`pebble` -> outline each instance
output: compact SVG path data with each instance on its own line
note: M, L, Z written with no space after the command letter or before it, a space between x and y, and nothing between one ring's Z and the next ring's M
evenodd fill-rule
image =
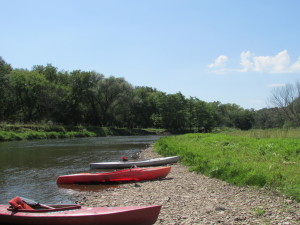
M162 204L162 209L155 225L173 225L206 224L276 224L293 225L300 224L300 203L285 198L278 194L261 189L249 187L238 187L219 180L207 177L203 175L188 171L188 168L178 163L173 165L170 173L166 179L134 183L130 183L120 184L119 188L112 188L104 189L99 196L99 192L89 192L84 194L85 196L77 196L76 200L86 206L121 206L144 205L153 205ZM160 157L150 146L140 154L143 159ZM254 210L259 208L265 212L258 215Z

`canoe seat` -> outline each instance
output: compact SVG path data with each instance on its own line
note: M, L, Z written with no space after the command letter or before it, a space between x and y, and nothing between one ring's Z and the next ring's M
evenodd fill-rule
M33 210L35 210L23 201L22 200L21 198L17 196L17 197L14 198L7 202L13 207L13 209L17 210L22 209Z

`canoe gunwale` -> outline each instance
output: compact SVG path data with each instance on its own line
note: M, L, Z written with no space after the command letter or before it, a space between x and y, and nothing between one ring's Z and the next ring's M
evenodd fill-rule
M44 225L84 225L114 225L118 224L127 225L151 225L156 222L162 206L160 205L136 206L110 207L83 207L79 209L56 212L33 213L8 211L9 205L0 205L0 224L39 225L43 224Z
M124 168L128 168L136 166L139 167L158 166L164 165L171 164L178 162L180 158L179 156L171 156L169 157L164 157L151 159L135 161L127 161L123 162L123 161L110 162L106 162L90 163L90 168L93 169L105 169Z
M66 184L79 184L86 183L84 184L93 183L115 183L137 181L141 181L158 179L162 179L166 177L169 173L172 167L168 166L165 166L163 167L155 167L137 168L125 169L111 172L101 173L91 173L75 174L59 176L57 180L57 185Z
M8 211L17 212L35 213L55 212L69 210L79 209L82 207L79 205L49 205L49 206L54 208L55 209L44 208L31 210L29 209L15 209L11 207L8 207L7 209Z

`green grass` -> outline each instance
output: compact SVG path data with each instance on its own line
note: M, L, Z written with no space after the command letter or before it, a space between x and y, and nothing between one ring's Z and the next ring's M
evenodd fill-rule
M152 128L145 128L144 130L150 133L157 134L163 133L166 132L166 129Z
M12 141L21 140L44 139L69 138L72 137L90 137L119 136L142 135L157 134L162 133L166 130L162 129L135 129L119 128L111 127L89 126L66 126L51 124L6 124L2 123L0 126L0 141Z
M155 143L154 147L157 152L165 156L174 155L179 155L183 164L189 166L191 170L241 186L252 186L263 187L272 190L278 190L283 194L296 199L300 201L300 140L297 138L275 138L271 137L267 138L252 137L247 135L222 133L220 134L190 134L166 137L160 139Z
M45 139L56 139L60 138L81 137L89 137L98 136L95 132L87 130L84 126L67 126L48 124L0 124L0 141L11 141L22 140Z
M253 214L258 217L263 216L265 214L265 210L259 207L257 207L253 209Z
M285 129L273 128L275 129L264 129L266 130L258 129L254 129L246 131L244 131L236 129L227 129L222 132L223 133L224 133L235 136L240 136L258 138L300 138L300 130L299 128L295 128Z
M24 140L43 139L55 139L62 138L81 137L91 137L96 136L96 134L92 132L85 131L81 132L76 131L62 132L57 132L53 131L49 132L37 131L29 131L20 133L5 131L0 131L0 141L11 141Z

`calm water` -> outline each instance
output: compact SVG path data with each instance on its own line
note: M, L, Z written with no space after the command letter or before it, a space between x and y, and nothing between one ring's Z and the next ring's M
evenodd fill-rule
M51 204L68 203L74 203L72 199L80 192L89 191L100 191L104 188L110 187L105 185L70 185L58 186L56 183L57 176L83 172L104 172L104 170L90 170L89 163L93 162L110 161L119 161L121 156L125 156L130 159L134 159L138 153L159 138L159 136L127 136L125 137L106 137L84 138L53 140L48 140L9 142L0 143L0 204L7 204L7 201L16 196L20 196L33 199L43 203Z

